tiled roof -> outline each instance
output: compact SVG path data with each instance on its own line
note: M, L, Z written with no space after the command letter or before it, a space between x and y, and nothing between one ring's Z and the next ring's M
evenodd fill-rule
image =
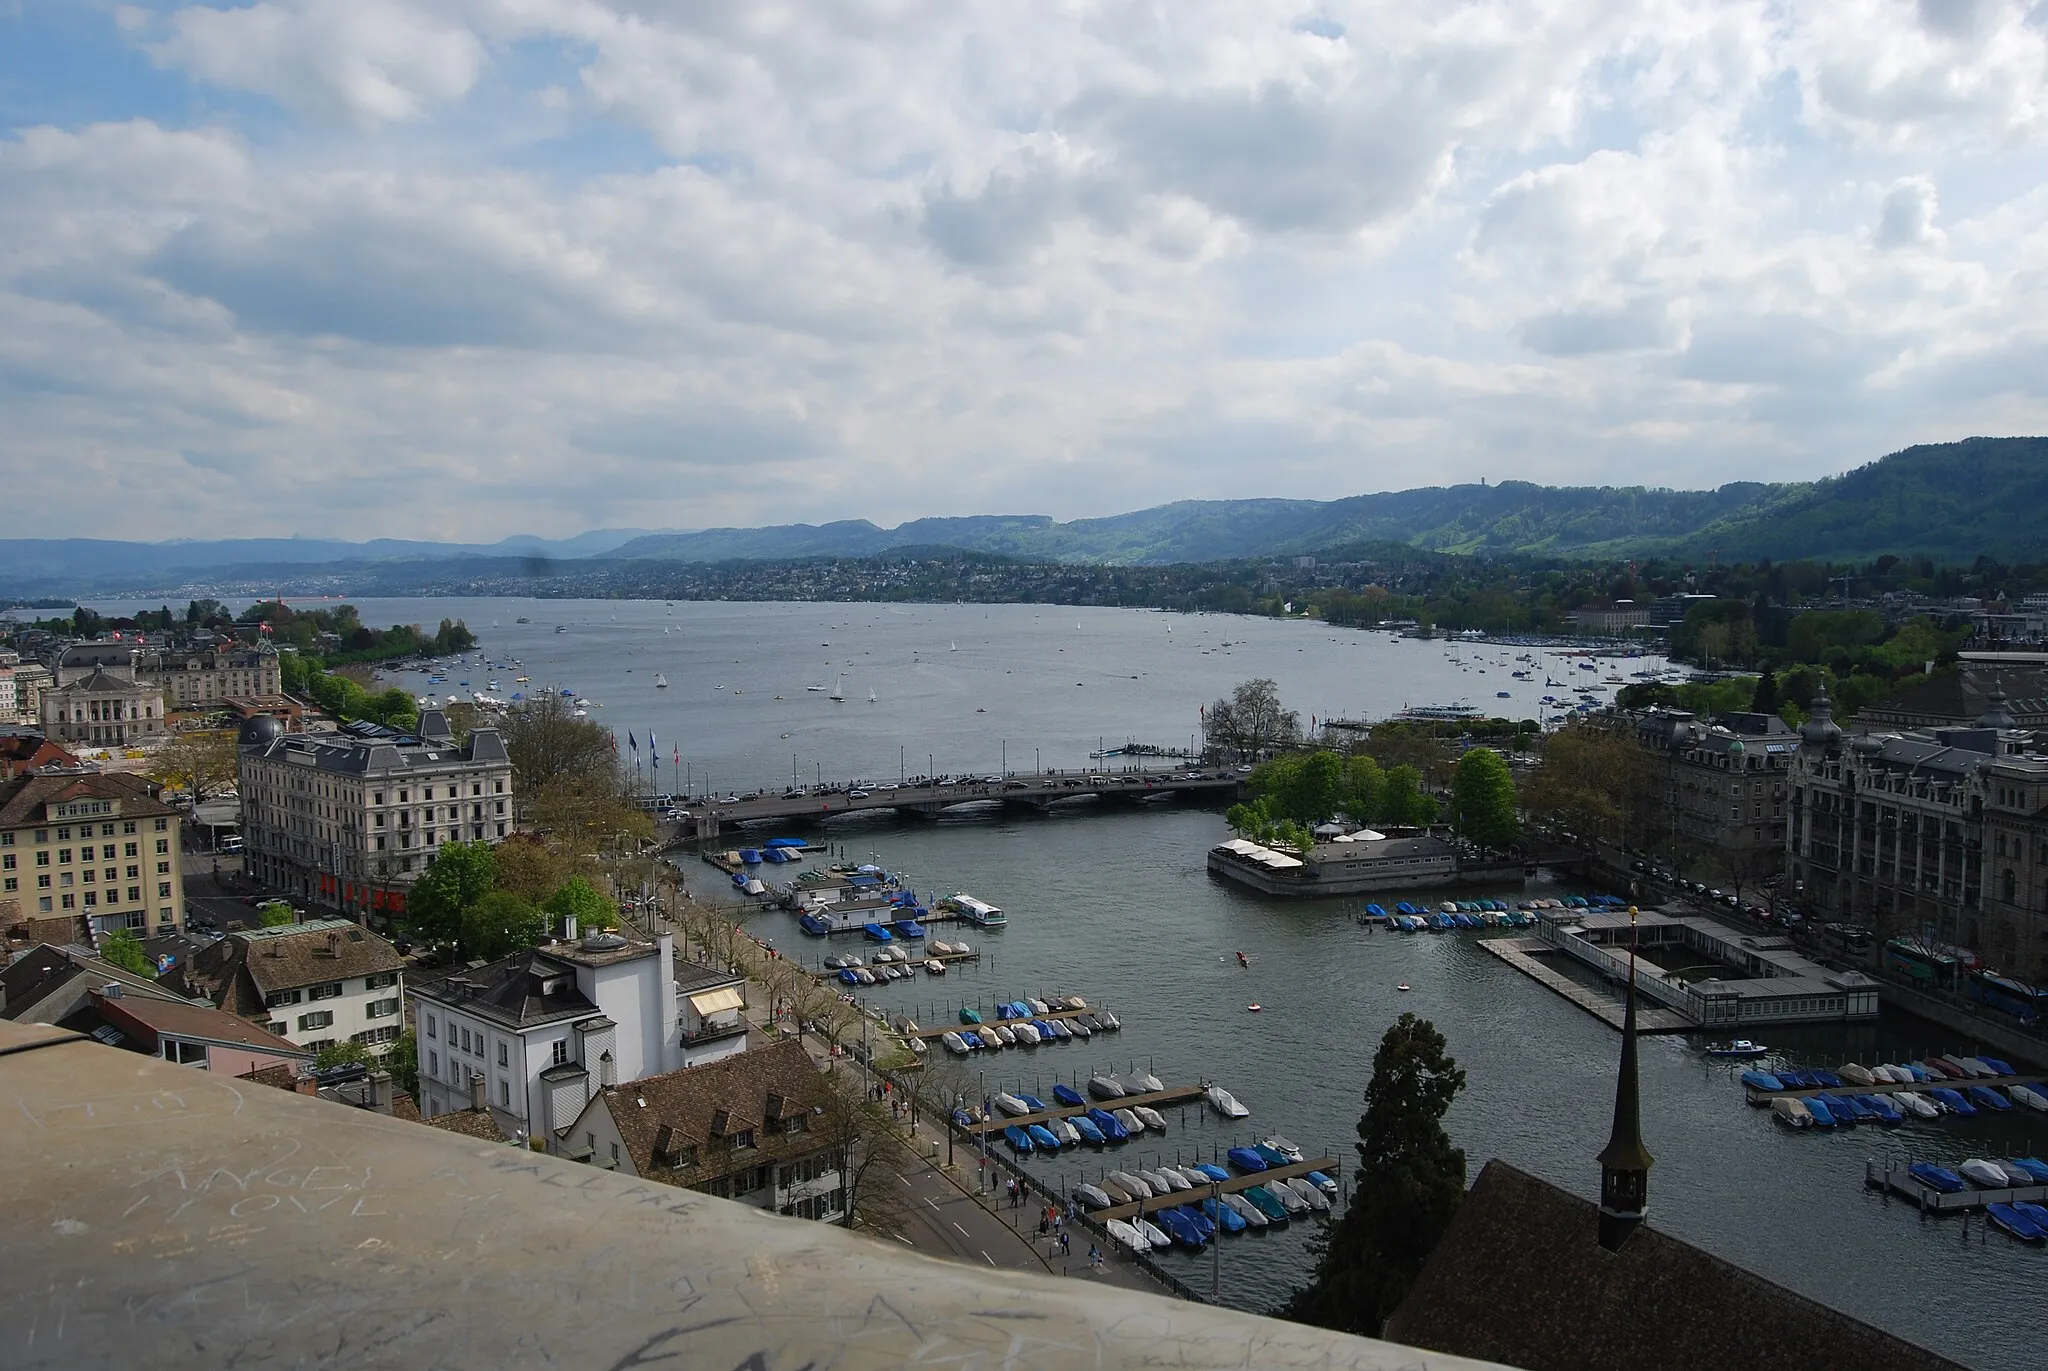
M181 970L175 967L164 979L165 983L207 998L230 1013L252 1018L265 1016L266 997L271 992L402 970L406 964L389 942L347 920L328 919L271 928L238 931L206 947Z
M507 1140L489 1108L463 1110L439 1115L424 1121L426 1126L486 1141L502 1143Z
M124 773L87 773L68 775L25 775L0 783L0 828L17 828L43 821L45 805L79 799L107 799L121 801L123 818L167 816L176 813L152 797L150 783L142 777Z
M125 996L96 1002L102 1016L114 1022L131 1021L159 1035L241 1045L254 1050L310 1059L313 1054L234 1015L204 1004L157 999L141 995Z
M597 1013L597 1007L577 989L572 967L539 950L527 950L432 984L412 985L413 996L497 1022L515 1030ZM543 986L559 981L564 982L554 991L544 991Z
M714 1062L607 1089L592 1103L609 1111L639 1175L685 1185L722 1173L726 1168L719 1140L752 1129L756 1146L743 1155L748 1163L815 1151L829 1142L813 1133L785 1134L769 1130L767 1121L806 1116L829 1100L828 1089L810 1055L798 1041L788 1039ZM656 1143L666 1130L670 1144L689 1143L698 1147L698 1165L676 1169L656 1160Z
M1392 1341L1536 1371L1723 1371L1737 1367L1795 1367L1805 1371L1960 1371L1958 1364L1657 1230L1640 1227L1615 1254L1598 1246L1595 1205L1497 1160L1488 1163L1382 1336Z

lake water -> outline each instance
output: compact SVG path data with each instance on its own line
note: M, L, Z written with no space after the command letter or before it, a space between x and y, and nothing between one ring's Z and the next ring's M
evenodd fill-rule
M1007 930L957 932L988 954L981 965L870 992L872 1003L932 1025L952 1020L959 1004L1072 992L1118 1012L1124 1031L1086 1043L1006 1051L960 1066L935 1050L929 1060L967 1092L1018 1087L1049 1098L1051 1081L1144 1065L1170 1084L1217 1079L1252 1107L1252 1118L1230 1126L1202 1108L1170 1113L1167 1138L1028 1165L1062 1182L1151 1159L1192 1159L1275 1131L1349 1165L1376 1041L1403 1010L1432 1019L1469 1077L1446 1123L1474 1173L1495 1155L1591 1198L1610 1115L1618 1035L1476 947L1476 935L1369 934L1353 921L1358 899L1282 902L1210 878L1204 852L1228 834L1217 813L1165 806L1152 810L1017 816L958 814L928 825L867 816L832 827L831 840L902 873L922 895L967 890L1009 911ZM658 734L667 789L671 746L718 790L785 785L790 777L995 771L1002 763L1080 766L1100 739L1183 746L1200 725L1198 709L1249 676L1270 676L1304 716L1380 717L1408 703L1468 703L1515 718L1534 715L1544 686L1512 680L1500 649L1458 648L1292 622L1047 607L400 600L360 602L367 623L466 618L492 656L519 656L533 681L576 689L620 736ZM1929 1221L1862 1188L1864 1158L1890 1154L1941 1161L2048 1149L2048 1120L2039 1115L1792 1134L1743 1104L1733 1067L1706 1060L1696 1039L1646 1038L1641 1073L1656 1225L1804 1293L1983 1368L2039 1367L2039 1299L2048 1255L1961 1220ZM1899 1016L1859 1028L1771 1030L1768 1041L1811 1063L1870 1062L1968 1046L1922 1022ZM1218 1249L1226 1299L1267 1310L1303 1275L1308 1222L1223 1240ZM748 913L757 934L813 961L824 949L782 912ZM697 892L726 899L724 877L694 860L682 866ZM1211 1259L1170 1256L1181 1277L1206 1290ZM843 680L844 704L804 688Z

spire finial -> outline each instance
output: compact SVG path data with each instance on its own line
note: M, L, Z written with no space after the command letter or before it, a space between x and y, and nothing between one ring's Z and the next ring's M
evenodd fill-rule
M1598 1157L1603 1172L1599 1211L1599 1241L1603 1248L1616 1252L1645 1218L1647 1207L1647 1174L1654 1161L1641 1139L1636 1036L1635 960L1638 907L1629 906L1631 935L1622 1047L1616 1089L1614 1116L1610 1138Z

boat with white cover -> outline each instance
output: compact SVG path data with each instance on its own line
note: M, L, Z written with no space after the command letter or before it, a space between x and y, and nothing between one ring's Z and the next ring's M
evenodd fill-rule
M1224 1117L1233 1119L1249 1117L1250 1110L1243 1105L1229 1092L1220 1086L1211 1084L1207 1089L1206 1096L1211 1106Z

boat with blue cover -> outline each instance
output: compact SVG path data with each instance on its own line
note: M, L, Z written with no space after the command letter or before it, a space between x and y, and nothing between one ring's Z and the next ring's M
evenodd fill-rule
M1893 1102L1881 1094L1872 1093L1855 1097L1857 1102L1871 1112L1882 1125L1897 1125L1903 1123L1904 1116Z
M1832 1090L1841 1088L1843 1083L1840 1077L1832 1071L1820 1068L1810 1068L1807 1072L1816 1082L1821 1087Z
M1835 1110L1839 1120L1846 1111L1849 1121L1860 1124L1874 1120L1876 1116L1874 1111L1862 1104L1858 1097L1848 1094L1827 1096L1832 1107L1839 1100L1839 1106Z
M1090 1108L1084 1117L1090 1120L1099 1131L1105 1141L1112 1143L1120 1143L1128 1141L1129 1131L1108 1112L1099 1108Z
M1806 1107L1813 1126L1828 1128L1834 1127L1837 1122L1832 1112L1828 1107L1824 1096L1817 1095L1804 1098L1803 1102Z
M869 940L881 943L892 943L894 939L893 935L888 927L878 922L869 922L864 925L864 934Z
M923 939L926 935L926 930L913 918L898 919L894 925L894 932L899 937L907 939Z
M1912 1177L1940 1193L1959 1193L1967 1189L1967 1185L1957 1173L1950 1169L1926 1162L1916 1162L1909 1164L1907 1170Z
M856 971L851 968L842 968L837 974L839 980L844 984L851 986L857 986L860 982Z
M1797 1068L1781 1068L1773 1073L1787 1089L1795 1089L1814 1088L1819 1084Z
M2048 1207L2036 1202L2022 1201L2014 1201L2013 1207L2033 1221L2038 1226L2048 1230Z
M2048 1164L2037 1158L2031 1157L2014 1158L2008 1165L2015 1166L2028 1174L2036 1183L2048 1185Z
M1268 1163L1256 1149L1245 1147L1233 1147L1227 1151L1226 1158L1233 1165L1248 1173L1258 1173L1268 1169Z
M1198 1249L1204 1246L1204 1240L1196 1227L1177 1206L1159 1210L1152 1216L1159 1226L1167 1230L1175 1242L1192 1249Z
M1365 906L1364 913L1370 918L1376 920L1385 920L1388 916L1387 911L1381 906L1375 903L1370 903Z
M1305 1174L1305 1178L1329 1195L1335 1197L1339 1192L1339 1186L1333 1178L1318 1170L1313 1170Z
M1184 1217L1196 1230L1205 1242L1213 1238L1217 1231L1217 1223L1199 1210L1187 1205L1174 1206L1174 1211Z
M1933 1087L1926 1092L1938 1102L1959 1115L1969 1116L1977 1113L1976 1107L1960 1092L1950 1087Z
M1186 1169L1198 1172L1209 1180L1220 1182L1232 1179L1231 1174L1223 1167L1210 1163L1197 1163Z
M2011 1100L1996 1087L1978 1084L1973 1084L1967 1087L1967 1095L1973 1103L1996 1112L2005 1112L2011 1110Z
M1055 1083L1053 1090L1054 1097L1062 1106L1081 1107L1087 1104L1086 1098L1075 1088L1064 1083Z
M1093 1120L1085 1115L1071 1117L1068 1121L1079 1134L1083 1142L1099 1146L1104 1144L1106 1139Z
M1279 1150L1264 1143L1253 1144L1253 1149L1269 1167L1280 1167L1290 1164L1291 1159Z
M814 913L807 912L799 916L800 931L813 936L822 936L832 931L829 921Z
M1048 1107L1042 1100L1035 1096L1018 1090L1015 1097L1027 1107L1029 1112L1037 1113L1046 1111Z
M1061 1141L1047 1128L1041 1124L1033 1123L1024 1127L1034 1146L1046 1151L1058 1151Z
M2037 1225L2033 1219L2013 1204L2002 1202L1992 1202L1986 1206L1987 1216L1992 1223L2016 1239L2029 1242L2041 1242L2048 1239L2048 1231Z
M1773 1074L1759 1070L1752 1069L1743 1071L1740 1076L1742 1083L1757 1089L1769 1091L1779 1091L1785 1088L1782 1082Z
M1987 1066L1998 1076L2011 1076L2017 1074L2010 1064L2001 1059L1978 1054L1977 1059Z
M1021 1153L1028 1153L1034 1150L1033 1140L1024 1128L1015 1125L1011 1125L1004 1128L1004 1136L1012 1148Z

